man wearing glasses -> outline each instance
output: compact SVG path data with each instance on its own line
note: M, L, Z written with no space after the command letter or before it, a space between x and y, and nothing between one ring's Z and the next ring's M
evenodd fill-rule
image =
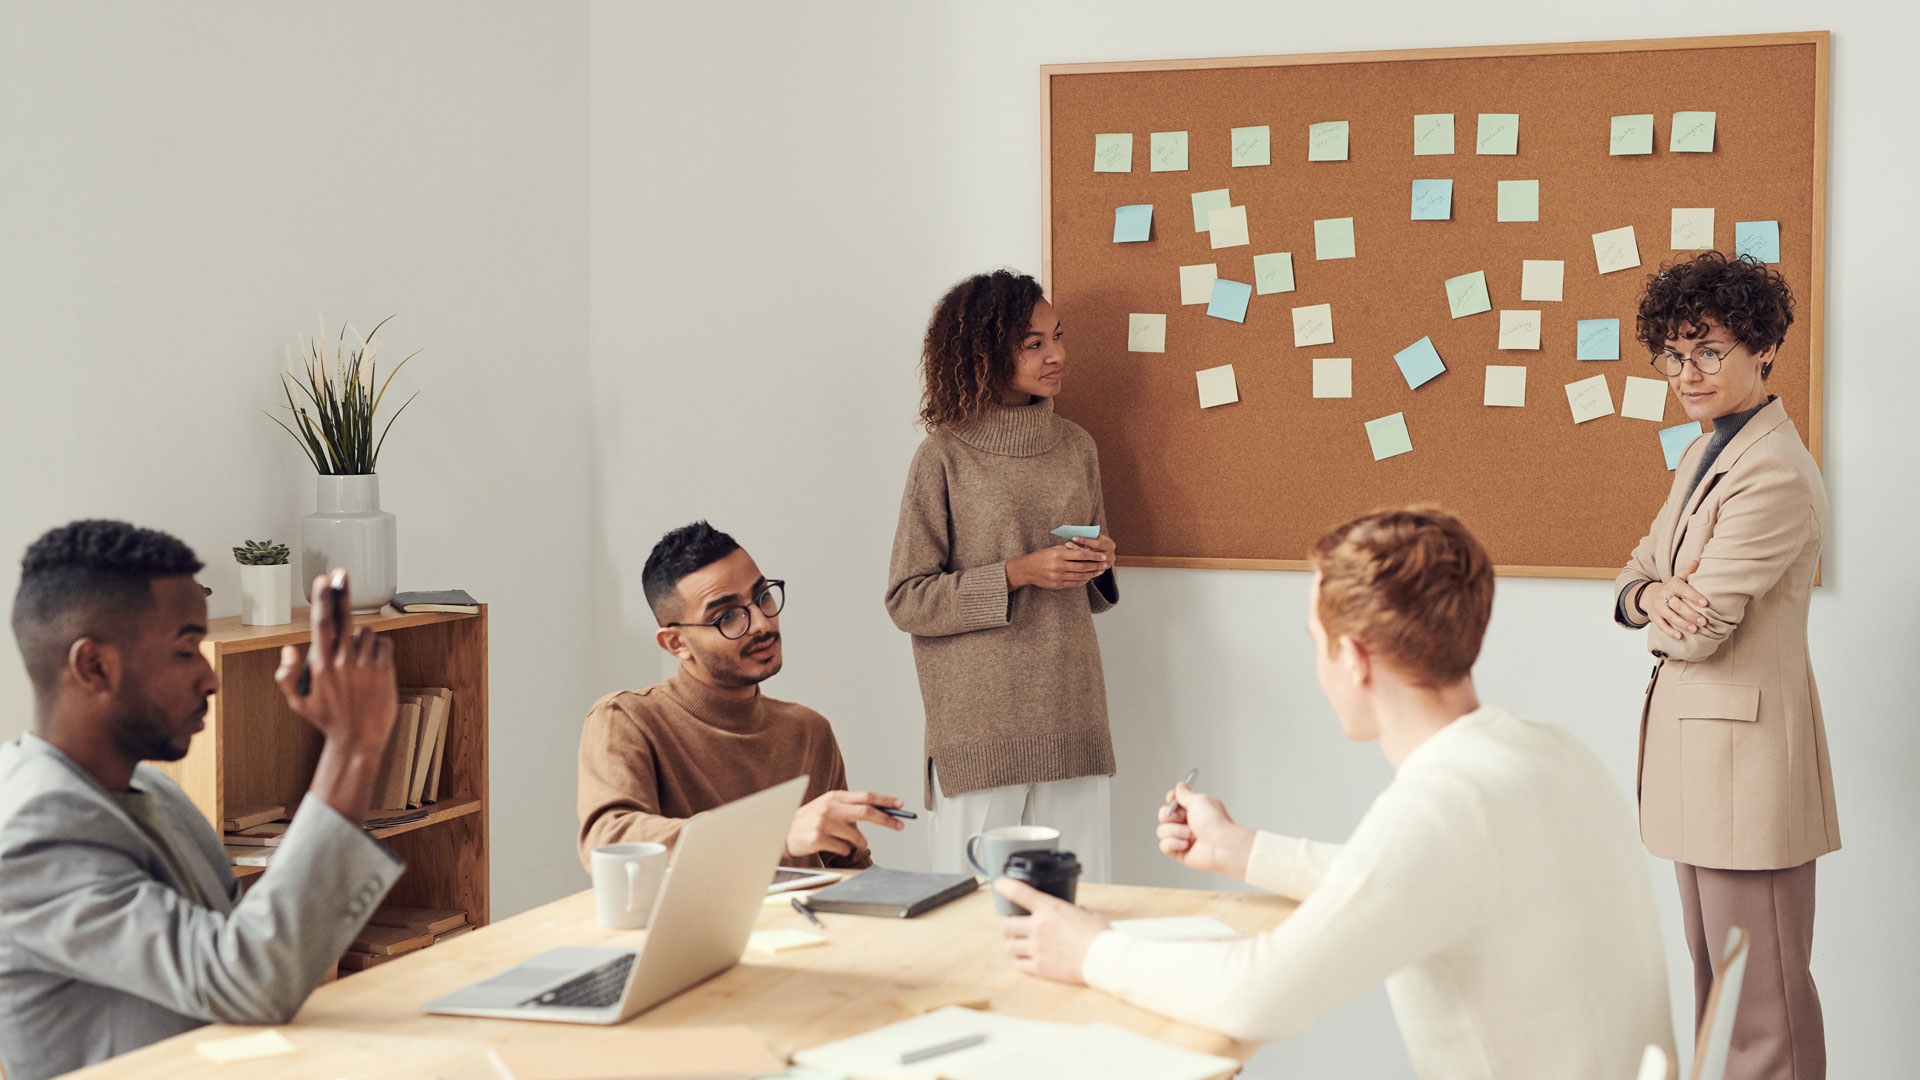
M643 590L659 625L655 641L681 663L664 684L606 695L591 708L582 731L579 764L579 855L586 865L597 846L634 840L674 844L686 819L805 773L812 779L789 831L783 863L790 866L856 868L870 865L872 858L858 826L863 822L899 830L903 825L880 808L902 808L900 798L847 789L845 766L828 720L809 708L762 695L758 684L781 671L779 617L784 601L784 582L765 578L751 557L730 537L701 520L671 531L656 544L643 569Z

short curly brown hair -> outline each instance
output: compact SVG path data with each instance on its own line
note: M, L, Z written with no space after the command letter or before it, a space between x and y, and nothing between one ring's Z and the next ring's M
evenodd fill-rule
M1692 330L1695 337L1709 318L1725 326L1739 343L1756 352L1782 344L1794 318L1795 301L1782 274L1746 255L1730 259L1716 251L1705 251L1691 258L1664 265L1648 278L1636 314L1637 339L1652 352L1659 353L1667 341L1681 336L1681 330ZM1772 359L1762 368L1763 379L1771 373Z
M1033 277L1004 269L967 278L953 286L938 302L927 326L922 352L923 404L919 419L928 429L956 425L985 412L1014 375L1014 355L1027 334L1034 307L1045 298L1042 288Z
M1493 563L1482 545L1456 516L1435 505L1417 505L1375 511L1332 529L1316 542L1309 559L1321 578L1316 613L1325 631L1330 654L1342 636L1355 638L1418 685L1434 690L1468 677L1479 654L1495 596Z

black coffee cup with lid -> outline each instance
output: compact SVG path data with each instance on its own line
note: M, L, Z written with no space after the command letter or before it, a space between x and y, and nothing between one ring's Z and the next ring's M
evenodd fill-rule
M1007 861L1003 873L1005 877L1020 881L1071 904L1075 899L1078 878L1081 872L1081 865L1073 852L1053 850L1027 850L1014 853ZM1015 903L1014 914L1022 917L1031 913Z

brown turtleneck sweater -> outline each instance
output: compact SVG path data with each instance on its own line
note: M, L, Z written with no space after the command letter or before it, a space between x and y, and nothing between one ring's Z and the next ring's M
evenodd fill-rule
M1095 443L1080 426L1054 415L1051 398L1021 407L994 406L981 418L928 434L911 463L893 549L886 606L896 626L910 634L925 708L925 752L947 797L1003 785L1039 783L1115 772L1100 656L1091 616L1118 602L1117 583L1111 570L1083 588L1056 590L1027 587L1009 591L1006 561L1062 541L1050 532L1061 525L1105 525Z
M648 841L674 845L687 819L804 774L810 778L803 802L847 787L845 766L828 720L811 709L760 694L744 701L717 693L680 668L665 683L604 696L591 708L582 731L579 760L579 857L589 869L592 849L610 843ZM857 868L871 865L871 853L863 848L850 856L820 855L782 859L784 865Z

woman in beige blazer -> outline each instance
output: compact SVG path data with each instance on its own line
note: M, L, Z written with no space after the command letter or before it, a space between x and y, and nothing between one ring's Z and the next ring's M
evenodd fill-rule
M1810 594L1830 519L1821 475L1779 399L1766 392L1766 381L1792 318L1793 300L1783 277L1763 264L1707 252L1650 276L1639 306L1637 332L1689 416L1713 427L1684 452L1667 499L1614 584L1616 621L1645 630L1655 664L1642 710L1637 788L1643 841L1652 854L1675 861L1688 942L1695 966L1696 1015L1706 1002L1712 967L1733 925L1747 929L1753 940L1726 1077L1816 1079L1826 1072L1821 1010L1808 966L1814 919L1815 858L1840 847L1826 739L1806 639Z

